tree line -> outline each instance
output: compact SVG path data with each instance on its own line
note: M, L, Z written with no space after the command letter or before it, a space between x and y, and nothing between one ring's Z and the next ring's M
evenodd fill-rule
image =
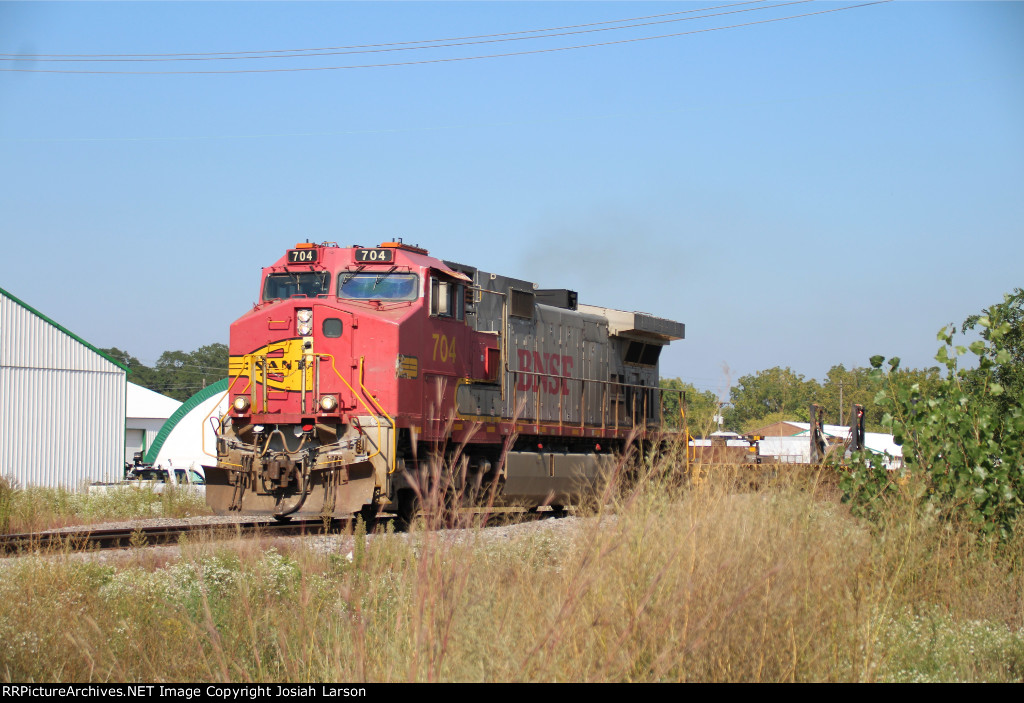
M811 402L822 406L827 424L849 424L851 406L855 403L864 406L866 431L888 431L885 419L887 411L881 400L894 387L918 389L914 392L924 403L938 393L951 372L947 363L950 358L969 352L979 355L978 368L956 369L966 390L976 395L993 380L1004 392L987 397L1004 412L1014 400L1024 396L1024 290L1018 288L1003 301L965 319L959 330L960 334L979 334L981 338L968 347L960 345L944 345L935 357L938 365L925 368L903 368L897 358L884 375L875 367L880 356L869 360L869 365L848 369L843 365L832 365L822 382L807 378L788 367L775 367L743 376L729 389L729 401L722 403L712 391L701 391L678 378L662 379L661 388L685 391L688 402L690 432L696 436L718 430L715 415L721 415L723 429L745 434L783 420L808 422ZM990 346L994 319L1006 328L999 338L1001 346L997 352ZM673 424L677 424L674 401L665 393L666 407L672 407ZM950 335L956 330L951 326L945 334Z
M689 419L691 434L698 436L719 429L713 417L721 415L723 429L745 434L781 421L809 422L810 404L816 403L824 410L826 423L849 425L852 404L862 405L865 410L865 422L867 431L881 431L883 412L873 401L886 384L870 367L856 367L849 369L841 364L832 366L821 383L795 372L789 367L775 367L742 376L730 389L728 401L722 403L712 391L701 391L679 379L662 379L661 387L685 390L690 408ZM939 366L922 369L901 369L897 372L908 384L919 383L923 389L933 388L941 379Z
M875 400L894 386L917 387L919 396L927 399L942 386L944 376L939 365L921 369L901 368L898 361L884 376L871 366L847 368L842 364L831 366L822 383L795 372L789 367L773 367L740 377L730 389L728 402L723 403L714 392L699 389L679 378L661 379L661 388L686 392L688 411L687 419L692 435L705 435L720 428L716 418L721 416L723 429L745 434L778 421L808 421L810 403L823 407L828 424L848 424L850 408L855 403L864 406L867 431L885 431L885 407ZM201 389L226 377L228 370L228 346L216 342L189 352L164 351L153 366L145 365L127 351L113 347L102 351L129 368L132 382L181 401L186 400ZM1003 301L967 318L960 326L960 333L980 332L983 341L990 339L991 328L983 325L994 316L1007 327L999 353L975 343L974 348L983 354L999 387L1006 390L1005 394L991 397L1004 410L1013 399L1024 394L1024 291L1017 289ZM677 394L664 393L664 415L673 426L681 424ZM977 390L990 381L979 369L961 370L965 387ZM935 359L945 367L949 352L943 347Z
M219 381L228 376L228 348L226 344L216 343L201 347L191 352L178 351L164 351L153 366L147 366L128 352L115 347L100 350L129 369L128 381L183 402L207 386Z
M701 391L678 378L662 379L661 388L686 391L689 431L695 436L707 435L719 429L745 434L781 421L809 422L810 404L815 403L823 408L827 424L849 424L851 407L855 403L865 407L865 422L867 431L882 431L882 411L874 405L874 399L884 385L869 366L848 369L842 364L831 367L823 382L807 378L788 367L773 367L740 377L730 389L728 401L722 402L712 391ZM940 376L938 366L925 369L906 369L898 371L910 382L917 382L928 388L936 383ZM666 393L666 407L677 408ZM679 425L673 414L672 424ZM721 418L721 425L716 420L716 416Z

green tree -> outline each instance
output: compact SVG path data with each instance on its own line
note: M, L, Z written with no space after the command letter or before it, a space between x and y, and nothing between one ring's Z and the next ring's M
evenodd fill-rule
M129 352L121 350L115 346L111 348L101 349L100 351L131 369L132 368L141 366L141 362L136 358L132 356Z
M660 379L660 388L684 392L687 405L686 423L692 436L701 436L717 429L713 422L713 418L718 412L721 404L716 394L710 391L701 391L691 384L676 378ZM681 427L683 423L680 407L680 397L677 392L662 393L662 408L666 425L675 428Z
M1021 330L1010 322L1019 319L1019 292L972 320L984 333L967 347L955 343L953 326L945 327L937 335L942 344L935 357L946 369L946 375L937 379L926 374L922 381L898 372L899 358L889 359L887 372L882 372L883 356L872 357L871 363L884 385L875 402L885 411L881 423L892 430L896 443L903 446L903 468L894 472L876 456L864 455L850 462L855 468L844 475L841 485L858 512L872 517L881 505L908 497L927 514L946 519L966 518L988 534L1007 539L1024 504L1024 398L1018 393L1008 393L1002 381L1014 382L1022 371L1020 358L1013 355ZM958 359L969 352L977 357L977 368L962 370Z
M802 413L800 418L795 417L795 413L788 411L778 411L770 413L761 417L748 419L742 426L730 428L742 434L751 434L758 430L780 422L793 422L806 421L806 412Z
M220 343L203 346L191 352L177 350L163 352L153 367L146 366L128 352L115 348L100 350L128 367L130 372L129 381L154 391L182 401L186 400L199 390L226 377L228 372L228 347Z
M794 372L789 368L774 367L740 378L730 391L731 407L725 411L725 423L730 429L739 430L754 425L759 426L757 421L772 416L787 415L789 419L807 421L809 406L821 388L815 380L805 380L803 376Z
M155 377L155 385L152 389L176 399L184 401L203 388L226 377L228 372L228 346L220 343L205 346L188 353L179 350L163 352L154 367Z
M825 409L827 423L847 425L851 422L850 413L852 404L857 403L865 408L865 423L867 431L883 432L882 421L884 410L873 402L879 391L883 390L885 383L871 367L858 367L848 370L842 365L836 365L830 369L814 401ZM942 380L938 366L925 369L897 369L893 370L907 386L918 382L925 392L935 387Z
M133 356L127 351L121 350L116 347L105 349L100 349L103 353L117 361L128 368L129 372L128 380L137 385L151 389L155 381L155 375L153 369L141 363L137 358Z
M977 348L988 363L964 374L972 390L977 393L992 383L997 383L1004 391L991 399L1003 413L1009 411L1015 400L1024 397L1024 290L1017 288L1012 293L1004 295L1003 303L984 308L981 313L967 317L960 328L962 332L979 330L981 338L987 345ZM1001 334L997 352L992 335L1005 328L1005 333ZM1004 355L997 359L999 353Z
M851 406L856 403L865 407L866 415L866 423L874 429L880 427L881 415L874 408L872 402L874 397L881 388L881 381L871 375L871 368L855 367L849 370L842 364L831 366L814 401L824 408L827 422L837 424L849 424Z

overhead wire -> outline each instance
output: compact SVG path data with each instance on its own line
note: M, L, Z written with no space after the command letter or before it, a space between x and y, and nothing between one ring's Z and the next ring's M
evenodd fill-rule
M0 72L21 72L67 74L112 75L192 75L284 73L377 68L457 62L551 53L649 41L752 26L855 9L892 2L894 0L874 0L863 3L800 14L717 27L643 37L639 37L587 44L481 55L426 59L410 61L370 64L354 64L335 66L230 69L226 70L183 70L161 71L127 70L82 70L26 68L0 68ZM809 2L814 0L794 0L774 7Z
M184 363L180 365L174 365L173 361L167 364L162 367L158 366L160 360L150 363L146 363L146 360L138 360L144 367L152 370L173 368L176 369L183 369L187 368L204 370L221 371L228 372L228 366L211 366L205 365Z
M218 379L204 385L184 386L159 386L159 384L153 384L162 388L162 390L158 390L151 388L148 389L165 395L170 392L185 391L197 391L208 387L218 382Z
M269 52L263 54L244 52L250 55L203 55L199 54L176 57L146 57L140 58L118 57L90 58L25 58L19 57L4 59L14 61L92 63L115 62L133 63L195 61L246 61L264 59L303 58L322 56L351 55L448 48L484 44L543 39L588 33L616 31L660 24L683 22L739 13L765 10L792 5L813 2L817 0L789 0L783 3L752 8L748 8L683 18L665 19L637 24L625 24L620 26L551 33L538 36L521 36L463 41L422 46L407 46L385 45L390 48L372 48L349 50L308 50L304 53L295 53L288 55L274 54ZM703 9L718 9L727 5Z
M792 5L810 3L818 0L790 0L779 4L734 10L691 17L658 20L636 24L552 33L535 36L522 36L462 41L416 46L391 46L387 47L347 50L311 50L304 53L295 53L287 55L269 53L244 55L195 55L180 57L154 57L132 58L125 57L87 58L10 58L4 60L21 61L88 63L116 62L133 63L195 61L246 61L264 59L304 58L324 56L351 55L425 50L519 41L546 39L581 34L616 31L656 25L689 21L740 13L767 10Z
M695 13L710 10L754 4L763 4L768 0L746 0L742 2L735 2L690 10L572 25L509 32L408 41L292 49L256 50L229 52L198 52L119 54L16 54L0 53L0 57L9 57L15 60L42 60L52 58L98 59L103 58L190 57L225 57L242 56L246 58L257 57L261 58L272 57L258 55L285 54L295 53L301 55L313 52L359 49L372 49L384 47L398 47L445 42L452 42L554 32L629 22L634 22Z

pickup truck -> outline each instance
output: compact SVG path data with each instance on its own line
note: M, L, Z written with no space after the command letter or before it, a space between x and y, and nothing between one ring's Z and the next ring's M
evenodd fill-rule
M124 481L113 483L94 483L89 486L89 493L129 488L143 490L151 490L156 493L162 493L169 483L179 487L187 487L192 490L205 494L205 479L203 475L194 469L175 468L171 470L160 467L135 467L128 474Z

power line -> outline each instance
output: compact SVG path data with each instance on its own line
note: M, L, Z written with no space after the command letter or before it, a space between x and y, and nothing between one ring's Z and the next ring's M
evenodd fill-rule
M365 49L370 50L388 47L435 48L430 46L413 46L449 42L488 43L471 41L493 39L502 37L533 38L539 37L517 37L526 34L544 34L607 25L651 20L731 7L763 3L767 0L748 0L746 1L676 12L565 26L491 34L475 35L411 41L293 49L226 52L181 52L177 53L111 54L14 54L0 53L0 57L8 57L12 60L43 61L63 59L85 61L113 59L122 60L198 60L190 57L238 58L290 58L286 54L313 56L324 54L310 52L328 52ZM611 27L606 29L624 29L632 26L626 25L621 27ZM563 36L557 33L548 36ZM371 53L355 51L350 53ZM584 32L564 32L571 34ZM639 24L631 27L647 25Z
M143 360L138 360L143 367L153 370L165 370L169 368L179 369L184 368L191 368L203 370L220 371L228 372L228 367L210 366L184 363L180 365L175 365L172 361L162 367L158 366L159 360L151 364L147 363Z
M204 386L186 386L164 387L160 387L158 383L156 388L152 388L147 386L143 386L150 390L166 395L168 393L183 391L189 391L189 392L202 390L223 379L217 379Z
M550 53L625 44L739 28L843 11L891 2L894 0L874 0L866 3L819 11L725 26L643 37L579 45L493 54L374 64L358 64L335 66L188 71L184 70L165 71L83 70L19 68L0 68L1 72L21 72L92 75L204 75L227 74L281 73L377 68L456 62ZM795 0L791 5L811 0Z

